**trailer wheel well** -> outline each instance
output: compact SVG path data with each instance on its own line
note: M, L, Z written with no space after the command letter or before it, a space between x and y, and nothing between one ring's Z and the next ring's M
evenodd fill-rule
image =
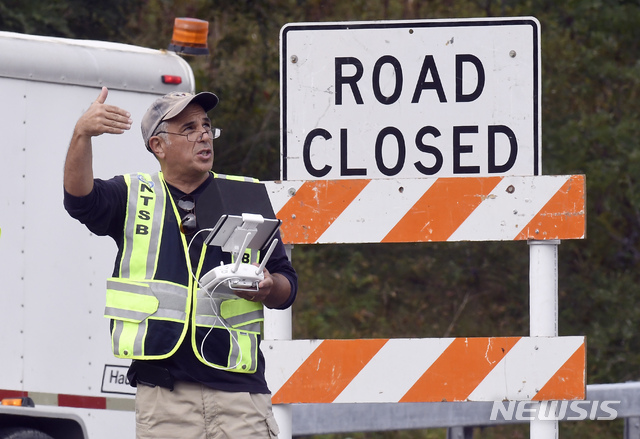
M39 430L31 428L15 427L10 428L6 428L0 429L0 439L53 439L49 435Z
M82 425L74 419L66 418L32 415L21 415L7 414L0 413L0 425L4 425L0 430L0 439L85 439L85 433ZM27 432L31 432L31 436L27 435L18 435L18 431ZM42 433L38 437L38 432Z

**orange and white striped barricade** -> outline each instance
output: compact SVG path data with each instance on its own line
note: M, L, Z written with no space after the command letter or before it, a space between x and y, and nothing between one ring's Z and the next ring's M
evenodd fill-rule
M265 344L262 349L268 359L267 377L277 405L293 402L441 401L502 401L508 399L538 401L585 398L584 337L557 337L557 247L562 239L584 239L586 234L585 177L581 175L555 176L510 176L395 179L358 179L266 182L266 186L277 217L283 221L281 231L284 244L374 243L527 240L530 244L530 338L449 339L284 341L285 329L270 341L267 332L269 318L265 321ZM382 353L395 352L385 367L365 358L355 362L349 352L357 347ZM531 437L557 437L557 421L531 421ZM325 358L325 346L344 353L333 358ZM476 367L465 367L472 359L474 351L492 355L473 360ZM401 378L416 380L413 384L404 383L404 394L396 383ZM308 388L319 381L319 387Z
M524 176L364 180L359 179L265 182L276 216L283 221L281 231L284 243L296 244L456 241L482 241L580 239L585 237L585 178L581 175L561 176Z
M400 402L573 400L585 398L585 338L580 336L561 337L496 337L405 339L305 340L265 341L262 348L267 364L266 373L274 404L305 403L396 403Z

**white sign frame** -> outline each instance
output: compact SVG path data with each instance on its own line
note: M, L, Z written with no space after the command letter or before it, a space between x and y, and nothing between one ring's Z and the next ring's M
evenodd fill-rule
M541 175L541 73L540 24L534 17L509 18L313 23L294 23L283 26L280 37L281 67L281 180L295 180L366 178L403 178L511 175Z

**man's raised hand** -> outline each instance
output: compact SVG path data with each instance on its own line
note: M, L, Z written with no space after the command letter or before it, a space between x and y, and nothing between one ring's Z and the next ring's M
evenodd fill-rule
M68 193L78 197L87 195L92 191L93 185L92 152L92 137L98 136L105 133L121 134L130 129L132 121L128 112L115 106L105 104L109 90L104 86L98 97L84 114L77 121L70 143L65 162L64 173L64 186Z
M87 111L81 116L76 125L76 133L81 136L87 136L91 137L98 136L105 133L116 134L121 134L130 129L132 122L130 113L116 106L105 104L108 94L108 89L103 86L97 99L91 105Z

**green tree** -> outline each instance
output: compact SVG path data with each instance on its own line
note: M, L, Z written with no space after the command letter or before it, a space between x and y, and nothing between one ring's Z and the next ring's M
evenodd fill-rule
M140 7L141 0L116 0L105 2L94 0L0 0L0 29L6 31L49 36L124 42L131 42L130 37L124 31L129 15Z

